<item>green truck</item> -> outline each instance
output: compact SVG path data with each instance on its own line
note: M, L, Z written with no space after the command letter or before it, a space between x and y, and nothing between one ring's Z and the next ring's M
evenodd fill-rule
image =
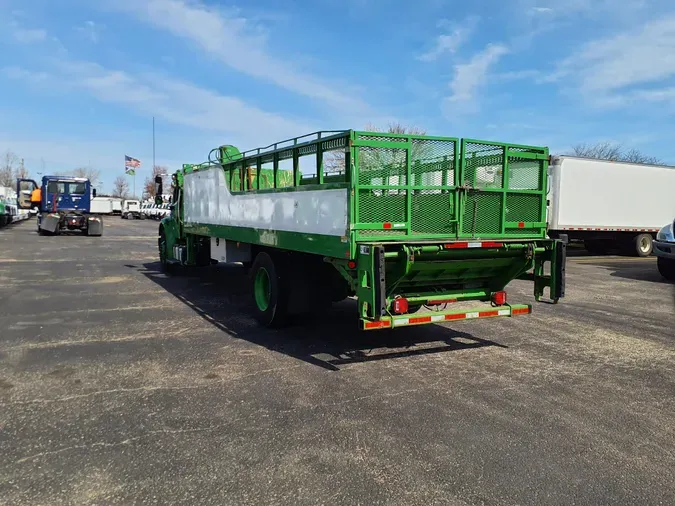
M564 296L566 252L565 241L548 239L546 227L548 148L455 138L347 130L318 132L242 153L230 144L214 149L203 164L187 164L171 176L172 196L171 214L160 221L158 243L161 268L170 273L178 266L207 266L217 263L239 263L248 268L254 316L263 326L278 326L327 310L331 304L354 296L361 329L370 330L480 318L530 314L531 304L509 304L505 288L514 278L532 281L535 300L554 303ZM161 176L155 180L157 194L163 193Z

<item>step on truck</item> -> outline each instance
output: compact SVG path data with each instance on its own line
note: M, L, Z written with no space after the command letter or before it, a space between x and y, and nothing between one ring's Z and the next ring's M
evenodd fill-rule
M279 326L304 315L318 315L333 303L351 297L356 299L361 330L369 330L480 318L524 315L531 312L532 304L509 304L505 288L514 278L532 281L535 300L554 303L564 296L566 248L564 241L547 238L546 224L548 148L463 139L347 130L316 133L245 152L227 144L211 151L207 163L185 165L172 176L172 213L160 222L158 237L160 266L170 274L179 266L207 266L217 263L241 263L248 267L253 311L260 325ZM156 193L162 194L162 177L155 179Z
M38 200L39 206L37 217L37 232L41 235L57 235L63 231L77 230L88 236L101 236L103 231L103 216L91 212L91 201L96 195L96 190L92 188L89 179L64 176L43 176L41 185L30 179L17 179L17 191L19 207L23 209L29 209L35 205L30 202Z

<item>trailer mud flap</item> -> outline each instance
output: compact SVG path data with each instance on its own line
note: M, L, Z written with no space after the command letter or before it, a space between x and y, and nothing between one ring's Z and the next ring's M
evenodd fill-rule
M550 290L553 301L556 302L565 295L566 260L566 243L562 241L555 241L554 258L552 264L554 267L551 274L552 278L551 283Z
M40 228L46 231L51 233L55 233L59 228L60 223L61 219L60 215L56 214L43 215L40 224Z
M101 236L103 229L103 223L102 218L98 217L89 217L87 221L87 235L92 236Z

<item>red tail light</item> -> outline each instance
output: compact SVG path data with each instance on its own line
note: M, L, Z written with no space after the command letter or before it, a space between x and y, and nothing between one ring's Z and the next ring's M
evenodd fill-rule
M492 295L492 301L495 305L500 306L506 304L507 299L507 295L505 291L497 291L499 292L494 292Z
M409 307L407 299L403 298L398 298L393 301L392 309L394 313L399 314L403 314L408 312L408 307Z

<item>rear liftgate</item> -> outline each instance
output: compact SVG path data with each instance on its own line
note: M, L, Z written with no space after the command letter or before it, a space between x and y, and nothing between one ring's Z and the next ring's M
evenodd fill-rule
M483 241L428 244L360 244L358 253L357 290L361 329L371 330L442 322L530 314L532 305L507 304L504 288L513 278L533 280L536 300L542 301L546 286L550 291L550 302L556 303L564 294L565 245L560 241L533 241L512 242ZM458 310L446 310L453 303L466 301L488 302L492 305ZM422 307L430 308L430 312L416 313ZM544 274L547 262L551 265L549 274Z

